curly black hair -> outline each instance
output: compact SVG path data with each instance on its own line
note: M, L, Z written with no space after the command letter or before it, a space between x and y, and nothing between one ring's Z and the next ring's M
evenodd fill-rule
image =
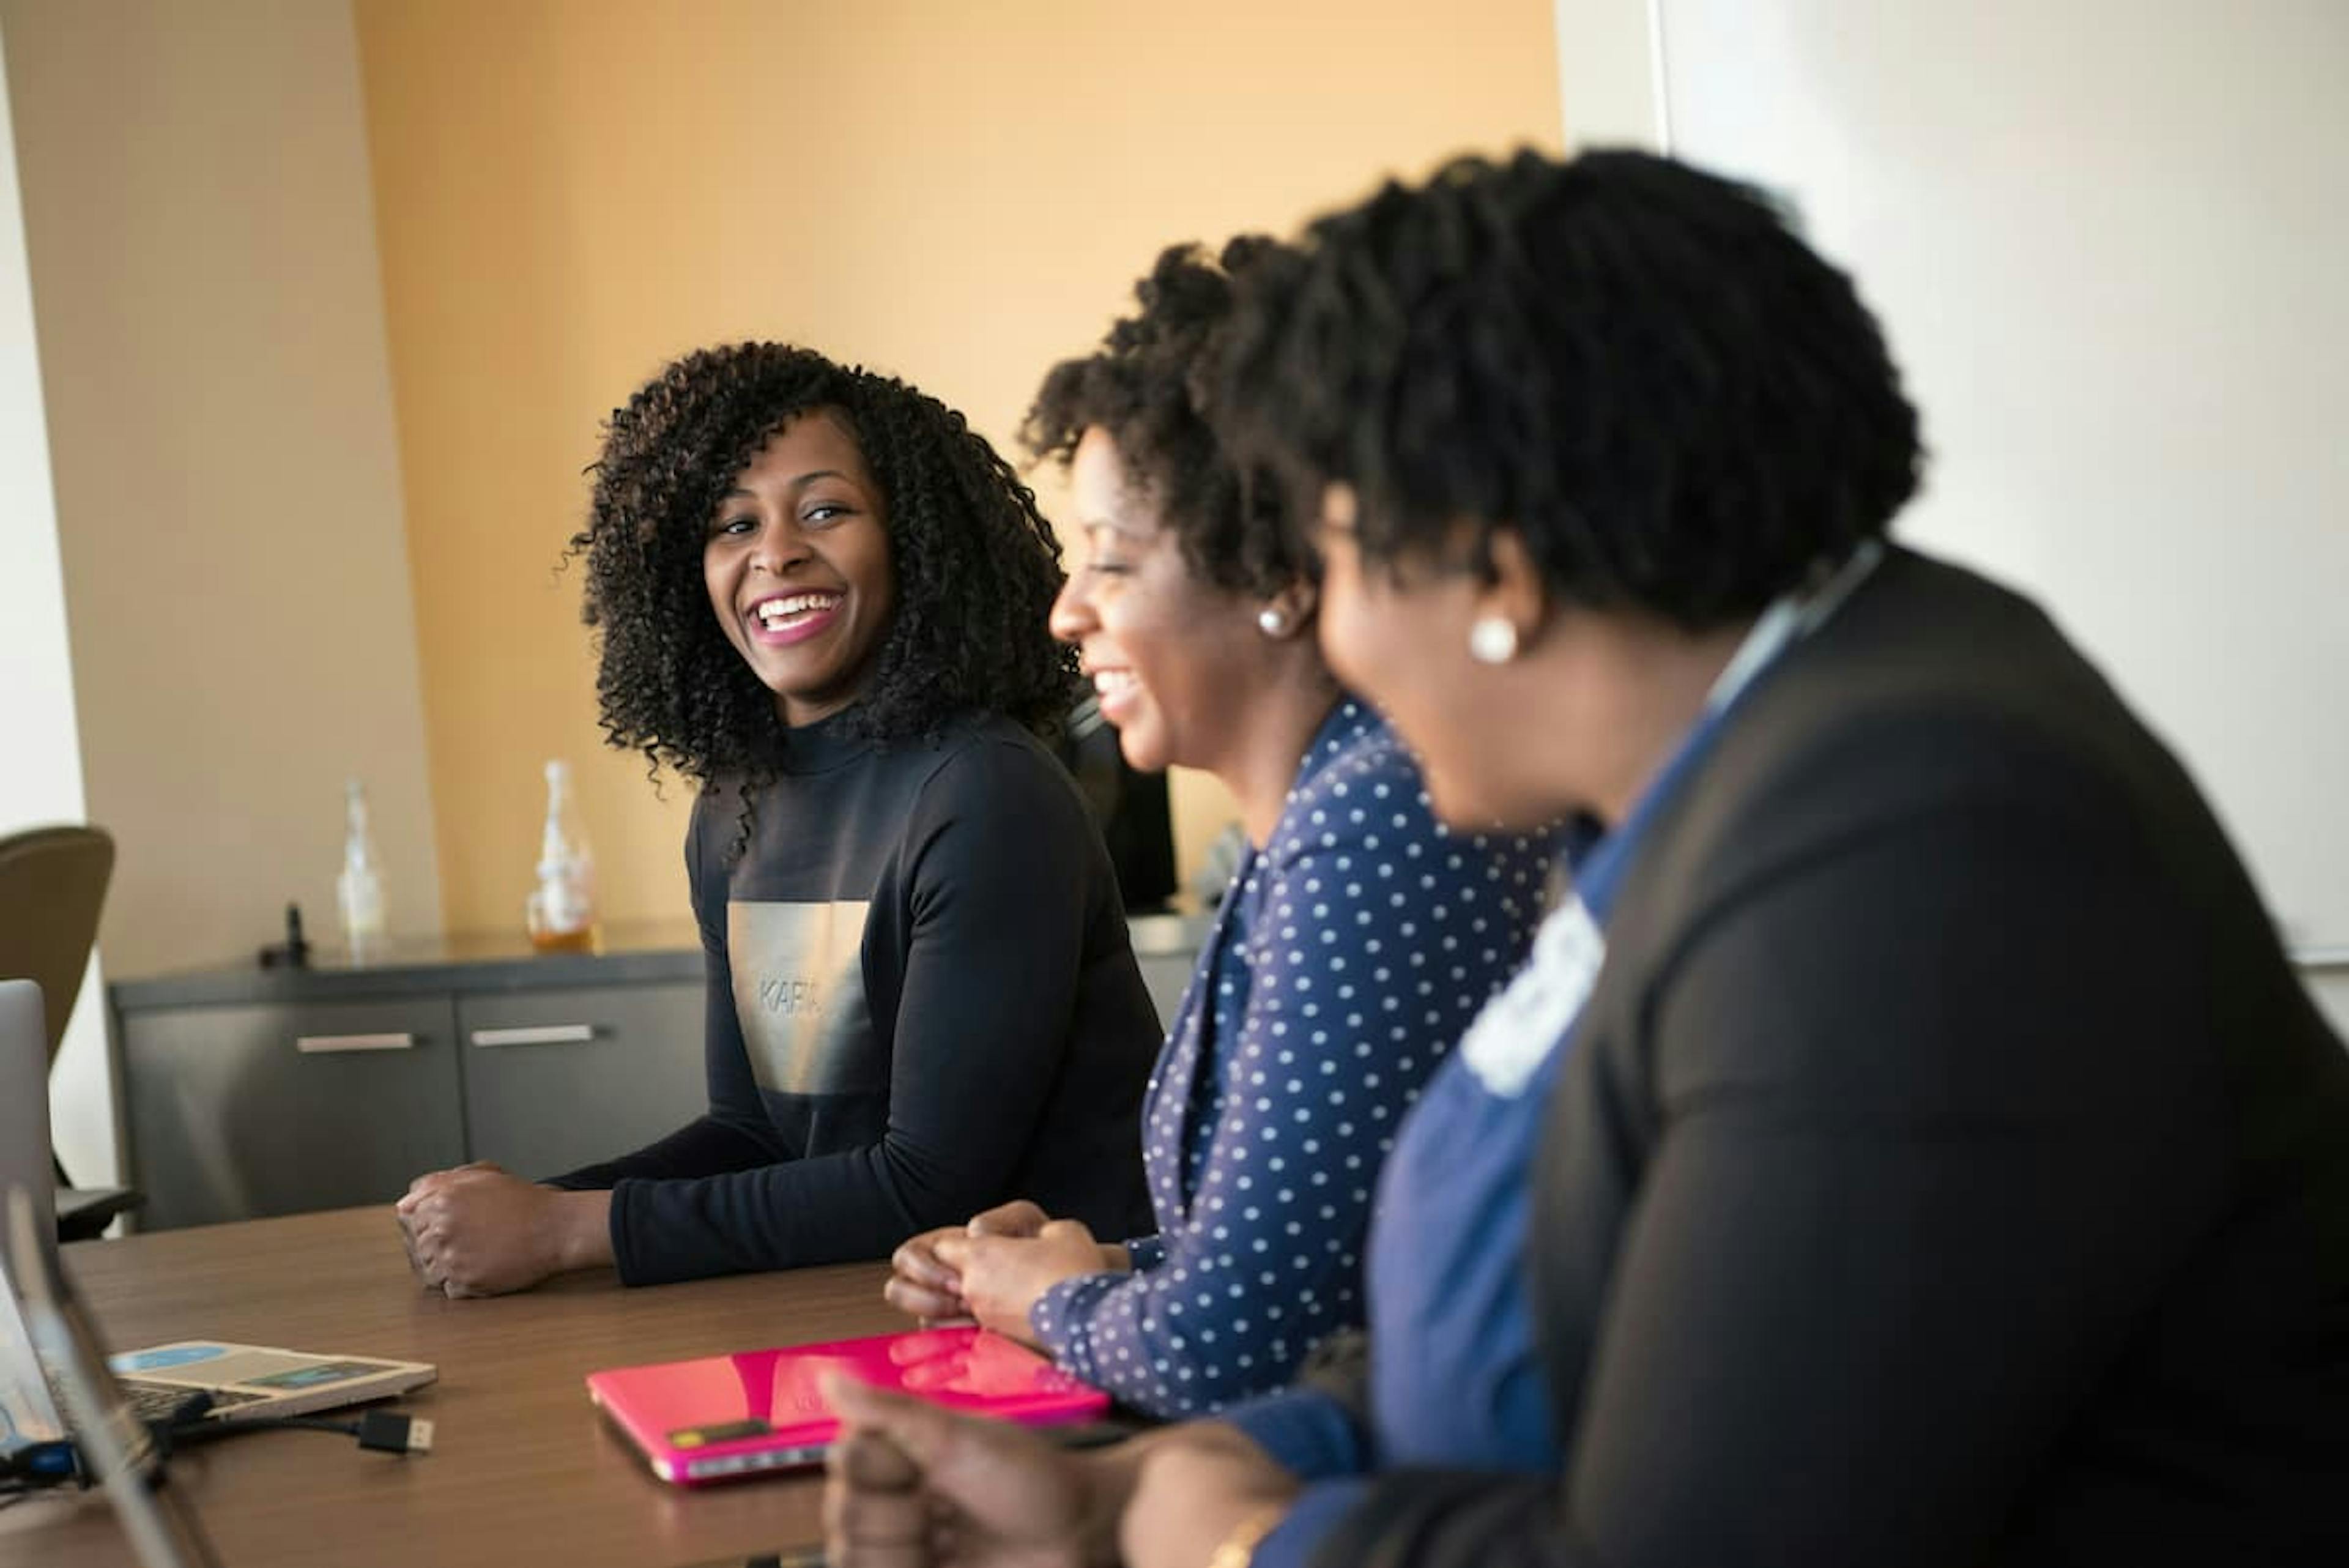
M1050 639L1047 615L1063 580L1059 544L1016 472L957 411L904 381L787 344L746 342L695 351L673 362L609 417L587 522L568 552L587 561L584 618L597 632L599 717L608 742L703 784L739 774L751 786L774 775L786 730L772 696L730 643L709 603L702 568L705 526L731 484L769 438L797 416L826 409L845 421L884 495L896 608L850 724L883 743L930 735L958 711L999 711L1048 735L1064 714L1075 678L1074 654Z
M1741 619L1886 527L1916 490L1922 459L1917 419L1876 323L1846 277L1791 234L1767 198L1752 189L1647 153L1596 151L1563 162L1526 151L1505 161L1457 159L1416 189L1391 182L1363 203L1313 223L1303 244L1247 278L1217 372L1226 436L1244 454L1277 464L1303 507L1331 480L1352 485L1360 500L1359 539L1366 562L1444 561L1461 519L1474 520L1470 565L1489 572L1492 529L1517 529L1554 593L1585 607L1640 609L1695 631Z
M1019 434L1033 457L1067 464L1088 427L1106 430L1132 482L1155 502L1188 566L1206 580L1233 592L1268 596L1317 567L1299 533L1288 525L1279 486L1265 474L1246 472L1226 450L1211 421L1216 347L1234 311L1235 283L1282 249L1268 237L1247 235L1230 240L1216 257L1195 244L1170 246L1134 288L1141 310L1114 323L1092 355L1063 360L1048 371Z

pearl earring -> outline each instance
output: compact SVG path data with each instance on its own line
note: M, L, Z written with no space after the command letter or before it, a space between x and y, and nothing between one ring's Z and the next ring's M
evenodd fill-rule
M1518 652L1519 636L1516 624L1505 616L1495 614L1478 618L1472 626L1469 638L1469 652L1475 661L1490 665L1499 665L1508 663Z
M1258 613L1257 623L1261 631L1268 638L1278 639L1286 636L1290 628L1288 618L1277 607L1267 607Z

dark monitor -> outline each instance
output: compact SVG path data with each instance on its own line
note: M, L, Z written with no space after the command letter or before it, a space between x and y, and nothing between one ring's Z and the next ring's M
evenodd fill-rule
M1104 835L1125 909L1132 914L1163 908L1178 888L1166 776L1162 773L1143 773L1129 766L1123 754L1115 729L1103 719L1092 693L1087 691L1070 711L1059 742L1060 755L1080 784Z

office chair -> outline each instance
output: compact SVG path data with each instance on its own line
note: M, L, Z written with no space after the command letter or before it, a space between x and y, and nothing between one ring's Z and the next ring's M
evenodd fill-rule
M114 843L107 833L91 826L56 826L0 836L0 977L30 979L39 985L44 995L49 1062L54 1067L97 938L99 918L114 860ZM82 1240L98 1236L115 1215L140 1203L141 1195L128 1189L77 1189L52 1151L57 1181L57 1221L60 1240Z

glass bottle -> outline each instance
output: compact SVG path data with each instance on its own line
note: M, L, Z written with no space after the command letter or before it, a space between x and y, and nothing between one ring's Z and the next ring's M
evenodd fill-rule
M363 962L380 955L386 941L385 899L379 857L372 836L365 787L358 779L349 779L346 785L347 824L344 867L337 879L338 906L346 945L354 961Z
M537 881L526 903L527 929L533 948L540 951L590 951L595 944L596 914L593 858L572 803L568 765L559 759L546 763L547 808L536 872Z

